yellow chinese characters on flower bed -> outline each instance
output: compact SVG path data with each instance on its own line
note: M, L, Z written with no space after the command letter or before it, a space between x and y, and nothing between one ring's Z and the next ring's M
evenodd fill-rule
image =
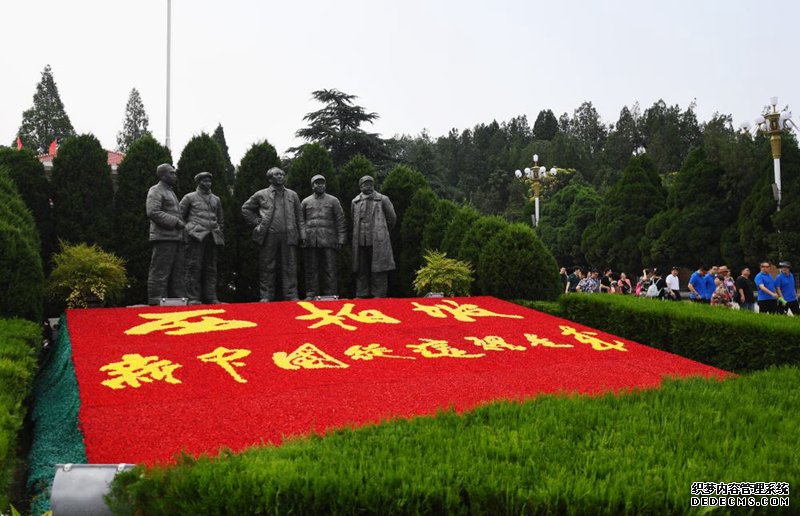
M350 366L336 359L324 352L314 345L309 343L305 343L294 351L290 353L282 352L277 352L273 354L273 361L280 368L288 370L311 369L338 368L346 368Z
M481 308L477 305L473 304L461 304L452 300L443 300L440 304L432 305L423 305L417 302L411 302L414 307L413 311L423 312L428 315L435 318L447 318L449 313L455 320L462 322L475 322L475 317L496 317L518 319L522 319L525 317L518 315L500 314L492 312L487 309Z
M377 310L367 309L353 314L354 303L345 303L341 309L335 314L329 309L323 309L318 307L312 303L302 301L297 304L307 310L309 314L296 317L297 320L319 320L307 328L314 329L333 324L349 331L355 331L357 327L343 322L347 319L357 322L367 324L383 323L384 324L400 324L400 321L384 314Z
M175 312L149 313L139 314L140 318L151 320L151 322L141 324L125 331L126 335L145 335L155 332L162 332L166 335L184 335L256 327L257 324L249 321L233 320L225 320L218 317L209 317L209 315L225 313L224 309L210 309L206 310L199 310ZM199 317L200 321L189 321L191 319Z

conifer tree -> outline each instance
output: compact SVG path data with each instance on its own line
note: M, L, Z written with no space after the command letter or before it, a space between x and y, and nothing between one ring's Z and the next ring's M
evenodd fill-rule
M117 134L117 151L126 153L134 142L141 137L152 134L148 128L149 120L139 93L137 89L133 88L130 93L126 108L123 129Z
M71 243L80 243L95 244L105 247L111 234L113 188L107 154L97 139L90 133L66 139L58 149L58 153L53 162L52 181L54 190L54 212L56 237Z
M225 164L225 168L226 178L229 185L233 185L235 181L235 168L231 161L229 150L226 141L223 126L219 123L212 136L220 148Z
M75 132L62 102L49 64L43 69L41 81L36 85L36 92L33 97L33 107L23 112L22 121L18 134L24 147L31 149L40 154L45 154L53 140L60 142L67 137L74 136Z

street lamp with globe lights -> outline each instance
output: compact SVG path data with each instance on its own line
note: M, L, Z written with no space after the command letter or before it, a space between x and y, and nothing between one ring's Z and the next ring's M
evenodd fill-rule
M540 211L539 204L539 198L541 190L541 182L548 178L548 172L546 168L538 165L538 154L533 154L533 167L524 168L524 172L518 169L514 172L516 177L526 183L529 187L531 195L530 199L534 202L534 213L532 216L533 227L537 227L540 219L539 215ZM557 172L556 168L552 167L549 172L550 177L555 176Z
M781 172L780 168L781 146L781 135L785 130L789 130L793 127L798 130L798 126L791 119L792 113L786 109L778 111L777 107L778 101L778 97L770 97L770 105L765 108L764 112L755 119L755 130L761 132L770 136L770 141L772 153L774 170L774 175L773 194L779 213L781 206ZM743 130L749 133L751 132L752 126L747 120L741 126Z

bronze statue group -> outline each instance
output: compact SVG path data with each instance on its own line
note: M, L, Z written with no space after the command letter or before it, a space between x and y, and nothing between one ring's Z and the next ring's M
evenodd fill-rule
M259 247L259 280L260 302L278 300L277 280L280 273L281 299L298 301L297 272L297 246L301 247L304 254L306 298L337 295L337 251L346 241L345 217L339 199L326 193L326 178L316 174L311 180L313 193L301 201L295 192L285 187L286 173L275 166L266 172L270 186L254 193L240 208L244 219L252 229L252 237ZM224 220L220 198L211 192L212 173L202 172L193 177L198 188L178 201L174 188L177 182L176 170L171 164L161 164L156 171L159 182L148 190L146 212L150 222L151 259L148 280L148 305L158 305L167 298L187 298L190 305L220 303L217 297L217 247L224 245ZM395 268L389 233L397 219L390 198L375 191L373 177L364 175L359 181L360 193L351 202L353 271L356 275L356 298L386 297L388 288L388 272Z

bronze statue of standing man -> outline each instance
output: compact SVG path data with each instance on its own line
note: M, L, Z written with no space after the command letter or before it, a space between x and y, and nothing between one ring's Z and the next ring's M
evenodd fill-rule
M246 222L253 228L253 240L259 244L259 260L260 278L259 285L261 302L275 301L276 297L276 270L280 259L281 279L284 300L298 300L296 254L297 244L305 244L305 229L299 197L295 192L284 187L286 173L279 168L273 167L267 171L267 178L270 183L268 188L257 191L242 206L242 214Z
M186 194L180 202L181 213L186 223L185 231L187 240L185 261L186 275L186 288L190 304L218 304L217 291L217 247L225 244L223 232L224 222L222 205L219 197L211 192L212 176L211 172L202 172L193 177L197 186L196 191Z
M352 200L351 211L353 223L352 249L353 253L353 272L357 273L356 297L360 298L377 297L386 297L388 289L388 271L396 269L394 261L389 232L396 222L396 215L390 199L374 190L374 179L370 176L364 176L358 181L361 193Z
M158 183L149 189L146 200L146 214L150 221L149 239L152 247L151 259L147 285L148 286L148 305L159 305L161 298L186 297L184 270L184 237L183 230L185 223L181 216L177 197L173 189L177 182L176 168L169 164L162 164L157 167Z
M345 217L339 199L326 193L326 181L323 175L315 175L311 180L313 193L302 201L301 205L306 228L306 244L304 252L306 298L310 299L320 295L330 296L337 294L337 251L346 241Z

